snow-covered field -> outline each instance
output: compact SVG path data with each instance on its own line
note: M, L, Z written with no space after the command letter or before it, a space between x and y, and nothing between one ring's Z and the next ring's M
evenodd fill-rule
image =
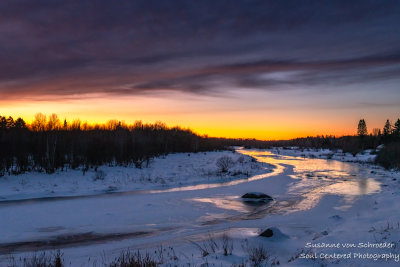
M154 160L147 169L138 170L133 168L101 167L105 174L104 180L94 180L95 172L68 171L52 175L32 174L0 178L1 197L5 198L0 201L0 266L7 265L11 255L17 260L32 256L33 251L53 251L58 248L62 251L66 266L103 266L128 249L149 252L152 258L166 266L231 266L252 265L267 266L278 264L282 266L399 266L400 262L400 182L399 172L387 172L379 167L371 164L324 159L325 152L312 151L315 156L303 156L304 151L286 150L246 150L238 149L238 153L226 152L214 152L191 154L176 154ZM265 203L249 203L240 198L247 192L261 192L272 196L275 200ZM214 163L222 156L230 156L235 163L228 173L221 174ZM272 237L263 237L258 235L268 227L273 231ZM105 194L111 186L120 193ZM248 155L257 158L256 163ZM39 197L64 196L52 198Z

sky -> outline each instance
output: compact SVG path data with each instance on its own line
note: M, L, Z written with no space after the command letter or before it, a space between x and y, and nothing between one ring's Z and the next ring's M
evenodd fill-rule
M400 117L400 1L306 1L254 1L208 0L197 1L177 0L109 1L5 0L0 2L0 115L20 116L30 122L36 113L53 114L71 120L79 118L90 123L102 123L114 118L131 124L138 119L149 124L160 120L171 126L177 125L190 128L200 134L222 137L269 139L284 139L322 134L337 135L355 134L359 118L365 118L369 132L376 127L382 128L386 119L395 120Z

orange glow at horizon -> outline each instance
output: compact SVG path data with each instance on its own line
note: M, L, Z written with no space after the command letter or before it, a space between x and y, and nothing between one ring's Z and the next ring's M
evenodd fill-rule
M29 123L33 120L36 113L40 112L46 115L56 113L60 119L70 121L77 119L90 124L101 124L113 119L123 121L129 125L140 119L143 123L153 123L160 120L170 126L179 126L185 128L189 128L198 134L213 137L242 138L254 138L262 140L279 140L318 135L333 135L338 136L355 134L356 125L359 118L355 116L345 116L345 114L319 114L313 111L292 109L267 109L237 108L228 100L225 104L206 97L201 100L189 98L182 99L143 96L139 97L110 98L106 99L102 97L84 99L49 101L28 101L0 102L0 114L6 116L21 117ZM381 122L377 120L377 128ZM372 127L368 124L370 132Z

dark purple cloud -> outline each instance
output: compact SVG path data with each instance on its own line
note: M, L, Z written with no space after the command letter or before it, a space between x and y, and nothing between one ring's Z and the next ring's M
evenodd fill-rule
M361 83L371 80L383 80L400 77L400 3L396 1L181 1L58 1L51 0L16 1L0 1L0 97L4 99L19 97L37 97L50 95L67 97L87 93L134 94L169 90L200 94L218 92L222 83L232 86L265 90L276 90L276 85L315 85L327 83Z

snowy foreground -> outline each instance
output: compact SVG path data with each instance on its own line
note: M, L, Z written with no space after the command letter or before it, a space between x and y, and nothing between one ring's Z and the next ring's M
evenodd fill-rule
M97 171L91 170L85 173L70 170L49 175L35 173L0 178L0 266L7 266L12 257L18 263L40 251L51 253L60 248L67 266L102 266L113 261L121 252L130 249L134 251L148 252L153 259L165 266L268 266L272 265L289 266L399 266L400 262L400 178L398 172L390 172L366 162L371 161L374 157L368 153L356 157L359 163L346 161L355 161L343 154L326 151L302 151L293 149L253 150L238 149L237 153L227 152L212 152L192 154L175 154L153 160L147 168L102 167ZM244 201L240 196L249 192L261 192L273 197L273 201L257 203ZM233 162L228 172L221 173L215 162L222 156L230 156ZM274 233L269 238L258 235L268 228Z

